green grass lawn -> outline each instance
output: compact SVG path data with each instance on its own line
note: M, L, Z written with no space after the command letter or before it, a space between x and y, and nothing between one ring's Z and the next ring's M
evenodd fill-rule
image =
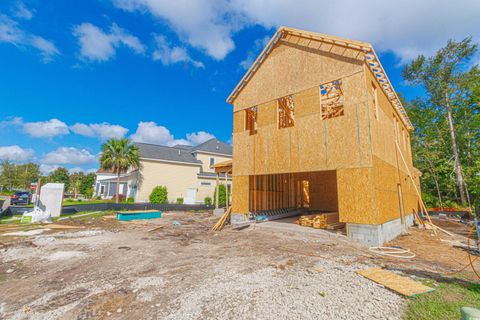
M434 281L429 281L424 284L435 287L436 291L420 295L417 297L411 298L405 318L409 320L436 319L443 319L441 320L453 319L457 320L460 319L460 308L466 306L480 309L480 284L452 279L452 282L435 283ZM436 288L434 284L438 285Z

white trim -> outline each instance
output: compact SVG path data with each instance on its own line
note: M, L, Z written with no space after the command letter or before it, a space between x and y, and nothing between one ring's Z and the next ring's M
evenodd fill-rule
M227 157L231 159L234 157L230 154L227 154L211 152L195 150L195 151L191 152L194 153L200 153L208 155L217 155Z
M202 163L193 163L177 161L167 160L158 159L146 158L140 158L140 161L144 160L147 161L161 162L166 163L182 164L194 166L202 166Z

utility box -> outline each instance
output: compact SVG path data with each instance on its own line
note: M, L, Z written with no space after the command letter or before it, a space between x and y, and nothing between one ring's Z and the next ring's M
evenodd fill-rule
M40 198L39 202L38 207L44 211L48 211L52 217L59 217L61 213L62 207L63 198L64 190L64 183L47 183L41 187L40 194Z

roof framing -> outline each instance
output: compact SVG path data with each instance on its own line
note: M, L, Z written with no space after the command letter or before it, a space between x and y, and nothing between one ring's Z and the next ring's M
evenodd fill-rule
M232 104L242 90L280 40L284 39L289 35L301 38L313 40L340 46L364 52L366 62L381 87L397 111L405 125L409 130L413 130L413 126L383 67L371 44L370 43L353 40L317 33L286 27L280 27L271 39L234 89L227 99L228 103Z

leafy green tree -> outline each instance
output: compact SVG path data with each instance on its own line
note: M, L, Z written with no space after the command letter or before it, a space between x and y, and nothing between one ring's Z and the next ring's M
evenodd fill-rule
M85 179L85 176L83 172L77 172L70 174L69 180L70 190L72 192L73 192L75 198L77 198L77 197L80 192L81 187Z
M168 191L166 186L156 186L152 191L149 197L150 204L151 203L160 204L164 204L168 203Z
M29 163L25 164L17 165L17 169L16 169L18 181L18 187L19 187L26 190L30 189L30 185L33 181L39 179L40 175L39 165L34 163Z
M139 167L140 163L139 157L140 157L138 148L132 143L128 139L124 138L125 139L111 139L102 145L102 148L100 160L100 168L108 170L113 170L117 174L116 193L116 203L119 203L119 198L120 176L122 172L126 172L130 167Z
M86 175L85 175L81 185L80 188L80 194L87 198L91 198L93 194L93 186L95 182L96 178L96 174L94 173L90 173Z
M403 77L411 83L422 87L426 93L425 98L417 98L409 107L416 129L415 136L417 136L415 143L416 160L420 163L421 169L429 174L423 178L434 183L437 190L439 200L441 203L441 193L440 188L446 188L450 199L458 198L462 205L466 205L468 201L468 193L466 175L470 175L468 161L472 165L474 149L478 149L478 93L478 65L471 66L470 62L477 49L477 45L472 42L471 37L458 42L450 40L445 47L436 52L432 57L427 58L421 55L404 68ZM455 188L455 195L452 196L445 180L448 180L448 167L453 168Z
M16 169L17 169L15 164L7 160L6 161L2 161L1 166L1 176L0 174L1 183L2 187L11 190L17 187L18 182L17 179L17 173Z
M59 167L50 173L48 177L46 182L57 183L63 183L64 185L64 190L69 190L70 188L70 180L69 173L67 169L63 167Z

